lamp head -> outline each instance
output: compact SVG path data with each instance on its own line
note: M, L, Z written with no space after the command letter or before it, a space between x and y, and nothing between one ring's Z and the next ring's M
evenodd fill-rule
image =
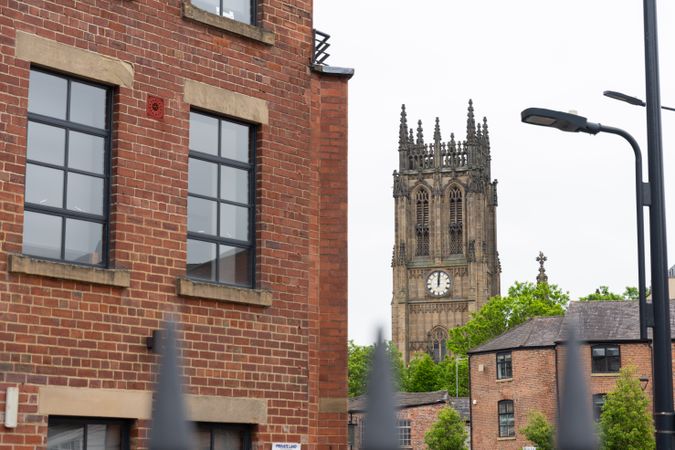
M540 108L529 108L521 111L521 122L530 124L556 128L562 131L571 132L583 132L591 134L595 134L599 132L599 124L588 122L586 118L578 115L564 112Z
M604 96L617 100L623 101L633 105L642 106L646 106L646 104L643 100L615 91L607 90L603 92Z

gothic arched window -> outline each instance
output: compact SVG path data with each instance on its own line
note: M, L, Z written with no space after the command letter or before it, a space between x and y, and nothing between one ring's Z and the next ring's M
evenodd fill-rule
M429 334L430 342L429 341L430 352L433 359L437 363L445 359L447 352L447 345L448 333L446 329L440 326L438 326L433 328Z
M451 189L449 197L449 206L450 210L449 219L449 254L463 254L463 221L462 194L459 188L456 187Z
M424 189L420 189L416 195L416 256L425 256L429 255L429 193Z

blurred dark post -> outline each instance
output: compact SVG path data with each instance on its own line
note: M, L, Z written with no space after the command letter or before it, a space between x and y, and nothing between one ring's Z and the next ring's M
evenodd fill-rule
M667 252L664 187L659 69L658 58L656 0L644 0L644 31L648 154L649 182L651 186L650 225L650 241L653 317L654 315L653 342L654 413L656 445L658 450L671 449L673 437L675 431L673 397L672 362L669 298L667 275Z
M566 331L566 352L558 422L557 450L598 450L598 441L595 431L595 423L593 419L590 400L587 387L576 334L576 321L572 320Z
M178 361L175 332L175 326L172 320L168 320L165 332L161 333L160 346L161 358L157 376L156 386L154 395L149 450L195 450L193 431L191 425L187 420L184 398L181 380L181 371Z
M368 378L367 389L365 429L364 428L363 450L395 450L399 449L394 397L394 393L391 370L391 363L382 338L382 332L380 328L375 348L371 368Z

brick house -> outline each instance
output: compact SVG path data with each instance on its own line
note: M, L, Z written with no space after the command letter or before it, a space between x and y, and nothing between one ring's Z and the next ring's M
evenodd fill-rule
M447 391L435 391L415 393L401 392L396 393L395 403L397 408L398 432L399 444L402 449L420 450L425 449L424 436L429 429L438 418L439 411L448 406L458 411L466 424L468 432L470 428L469 405L469 399L465 397L454 398L449 396ZM351 450L360 450L362 446L366 411L366 395L349 398L349 417Z
M196 425L201 449L270 449L273 442L301 443L303 449L347 449L347 82L353 70L313 64L312 0L25 0L0 3L0 395L0 446L4 449L146 449L157 356L145 344L169 315L177 320L189 414Z
M599 418L605 395L614 389L620 367L635 366L643 387L651 399L652 392L652 341L641 341L639 335L639 309L636 301L591 301L570 303L564 316L534 318L469 352L472 432L472 447L479 450L486 449L514 450L531 445L519 431L527 422L528 413L537 410L545 414L549 421L555 423L559 404L565 354L563 331L570 320L577 320L581 355L590 393L589 403L592 403L595 420ZM675 328L675 307L671 302L671 328Z

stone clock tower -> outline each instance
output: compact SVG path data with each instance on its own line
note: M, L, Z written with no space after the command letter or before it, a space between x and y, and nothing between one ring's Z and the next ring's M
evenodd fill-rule
M491 297L500 294L500 266L496 243L497 180L492 181L490 171L490 147L487 120L476 126L472 102L469 100L466 141L458 141L452 133L449 142L442 142L438 117L436 121L432 142L425 143L421 121L418 122L416 133L408 127L405 106L402 107L399 140L399 169L393 173L393 194L395 202L395 241L392 262L393 275L392 328L393 339L407 364L415 352L428 352L436 361L445 357L448 329L461 325Z

